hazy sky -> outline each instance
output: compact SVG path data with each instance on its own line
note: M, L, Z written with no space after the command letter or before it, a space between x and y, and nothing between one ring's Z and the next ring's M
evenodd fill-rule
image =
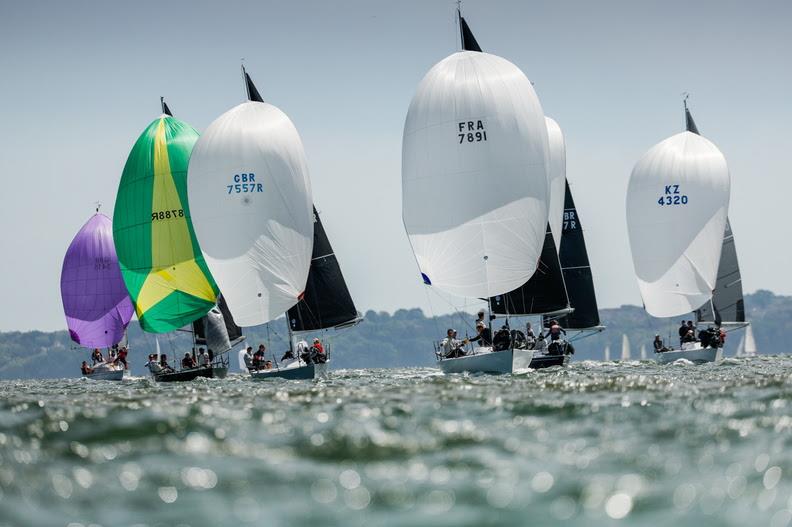
M200 130L245 97L239 69L242 57L264 98L287 113L298 127L307 152L316 202L359 310L429 306L401 221L401 141L406 110L420 80L432 65L459 48L452 1L180 2L46 2L1 0L0 7L0 207L2 254L0 330L65 328L59 293L61 259L73 236L92 213L95 200L111 215L120 174L134 140L159 113L159 95L164 95L175 115ZM790 229L786 214L792 194L792 76L790 72L792 1L498 1L466 0L462 9L482 47L517 64L535 84L545 113L558 121L567 138L568 174L586 233L600 307L640 304L626 234L624 196L632 166L649 147L685 127L680 94L687 90L699 131L718 145L729 162L732 178L731 218L747 292L763 288L792 295ZM446 312L449 308L432 295L433 309Z

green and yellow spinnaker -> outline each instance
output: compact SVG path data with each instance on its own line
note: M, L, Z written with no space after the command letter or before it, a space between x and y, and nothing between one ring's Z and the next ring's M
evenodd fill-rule
M189 125L168 115L164 114L149 125L134 145L124 168L116 200L113 218L113 236L124 281L133 303L142 328L147 332L160 333L176 330L204 316L215 304L219 290L206 265L192 226L187 198L187 171L190 154L199 134Z

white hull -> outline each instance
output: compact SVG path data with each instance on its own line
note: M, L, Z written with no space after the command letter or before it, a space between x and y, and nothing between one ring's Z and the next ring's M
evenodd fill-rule
M476 373L510 374L515 371L529 368L533 355L533 350L509 350L494 352L487 348L482 352L478 348L478 353L456 358L441 359L437 362L441 370L446 374L467 372Z
M92 380L99 380L120 381L122 380L125 372L125 370L121 369L118 370L95 371L89 374L82 376Z
M666 364L671 363L679 359L684 359L697 364L701 364L709 362L714 362L722 358L722 348L702 348L698 342L691 345L684 345L682 350L675 350L663 352L655 352L655 360L660 364Z

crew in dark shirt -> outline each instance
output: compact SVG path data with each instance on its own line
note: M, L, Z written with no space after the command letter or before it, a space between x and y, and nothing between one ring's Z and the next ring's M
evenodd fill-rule
M482 320L476 324L477 335L469 339L470 342L479 341L479 346L492 346L492 336L491 331Z

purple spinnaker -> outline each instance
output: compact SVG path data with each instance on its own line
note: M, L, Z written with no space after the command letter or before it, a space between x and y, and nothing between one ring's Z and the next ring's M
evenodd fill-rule
M107 216L97 213L79 231L68 248L64 259L61 276L61 296L71 339L83 347L94 348L109 347L121 341L134 309L121 275L112 235L112 222Z

